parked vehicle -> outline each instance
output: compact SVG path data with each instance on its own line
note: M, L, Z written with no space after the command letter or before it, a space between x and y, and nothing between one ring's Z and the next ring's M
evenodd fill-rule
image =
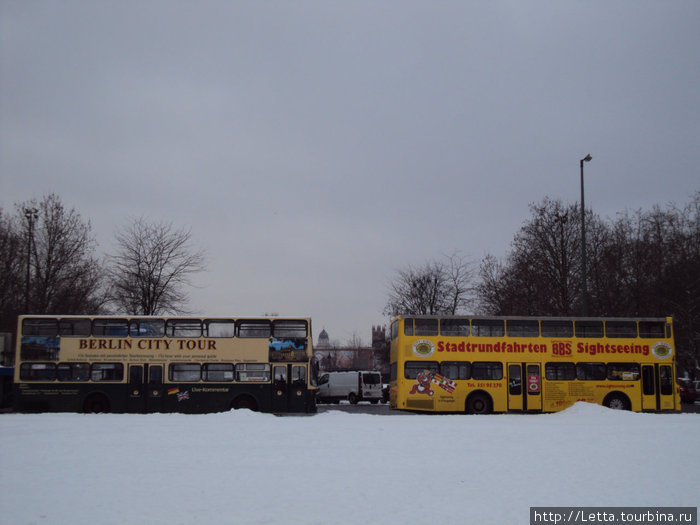
M368 371L353 371L349 372L331 372L324 374L318 380L317 403L338 403L342 400L348 400L350 403L355 404L362 400L378 403L382 398L382 381L380 372Z
M680 393L681 402L686 403L694 403L697 398L697 391L694 384L690 379L684 378L679 378L678 381Z

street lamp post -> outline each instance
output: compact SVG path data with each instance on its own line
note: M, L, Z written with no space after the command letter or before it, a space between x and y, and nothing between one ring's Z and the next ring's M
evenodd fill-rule
M584 317L588 315L587 280L586 248L585 225L584 183L584 162L588 162L592 160L592 156L588 154L584 158L580 160L580 172L581 194L581 260L582 284L582 314Z
M29 301L30 279L31 251L33 236L34 221L38 219L38 210L35 208L25 208L25 217L27 218L28 222L29 231L27 247L27 262L25 288L25 313L29 313Z

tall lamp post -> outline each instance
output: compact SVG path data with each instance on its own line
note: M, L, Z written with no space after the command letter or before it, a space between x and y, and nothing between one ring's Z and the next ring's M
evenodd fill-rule
M584 158L580 160L580 171L581 193L581 238L582 290L582 316L586 317L588 314L587 281L586 247L585 226L585 215L584 192L584 162L591 162L592 156L588 153Z
M33 231L34 223L38 218L38 210L35 208L25 208L25 216L28 221L29 233L27 247L27 266L26 271L25 294L25 313L29 313L29 301L30 279L31 251L33 236Z

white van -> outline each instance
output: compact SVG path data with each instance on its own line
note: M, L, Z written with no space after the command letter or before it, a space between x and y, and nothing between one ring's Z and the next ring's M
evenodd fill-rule
M318 380L317 403L338 403L342 400L347 400L354 405L359 401L365 400L374 403L378 403L382 398L382 381L380 372L370 371L353 371L349 372L330 372L322 375Z

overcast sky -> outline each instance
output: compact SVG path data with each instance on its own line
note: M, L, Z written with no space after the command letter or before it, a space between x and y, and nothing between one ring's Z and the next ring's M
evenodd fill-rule
M383 324L388 283L397 269L458 250L478 263L487 252L503 258L521 223L530 217L528 205L548 197L579 203L579 160L589 152L594 159L585 166L586 204L603 217L669 202L685 203L700 186L697 167L700 148L700 1L409 2L364 1L32 2L3 0L0 4L0 208L10 211L16 203L53 192L91 223L102 252L111 250L115 228L138 216L191 229L196 246L207 251L208 271L197 276L190 309L206 315L247 316L270 312L313 317L315 337L324 326L333 340L344 343L355 334L369 343L372 324Z

